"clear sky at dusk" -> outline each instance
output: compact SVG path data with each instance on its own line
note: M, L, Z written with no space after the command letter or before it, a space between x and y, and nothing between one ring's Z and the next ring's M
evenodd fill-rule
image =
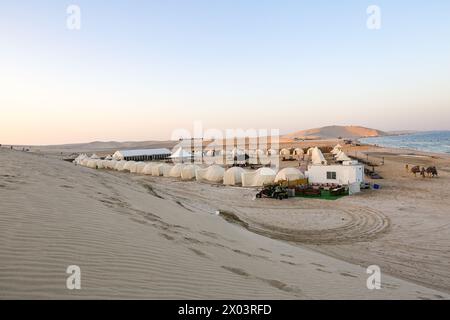
M205 128L276 128L286 132L333 124L368 126L383 130L415 129L419 130L450 129L450 1L342 1L186 0L112 1L2 0L0 4L0 106L1 114L0 143L21 144L49 144L106 140L137 140L168 139L175 128L192 128L193 121L200 120ZM66 28L66 7L76 3L81 9L81 30L73 31ZM369 5L379 5L382 14L381 30L369 30L366 25L367 15L366 10Z

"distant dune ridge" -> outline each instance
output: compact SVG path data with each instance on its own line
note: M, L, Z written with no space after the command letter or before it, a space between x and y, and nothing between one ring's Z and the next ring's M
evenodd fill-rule
M287 142L298 139L303 140L334 140L339 138L346 139L344 138L352 139L366 137L377 137L381 136L402 134L416 132L414 131L385 132L380 130L358 126L342 126L334 125L324 127L298 131L288 134L280 136L279 142ZM148 141L129 141L125 142L109 141L97 141L86 143L64 144L63 145L33 146L34 149L38 148L43 150L83 152L112 152L119 149L154 148L172 148L179 143L179 141L167 140L164 141L150 140ZM216 141L218 147L226 141ZM204 144L207 145L213 141L205 141Z
M319 128L297 131L283 136L283 138L288 139L306 139L310 140L315 139L325 139L348 138L375 137L388 135L388 133L375 129L358 126L340 126L335 125L331 126L327 126Z
M62 150L85 151L87 152L92 151L114 151L120 149L149 148L153 148L172 147L178 142L172 141L130 141L126 142L108 141L106 142L98 141L88 143L66 144L62 145L40 146L43 149L48 150L55 149Z

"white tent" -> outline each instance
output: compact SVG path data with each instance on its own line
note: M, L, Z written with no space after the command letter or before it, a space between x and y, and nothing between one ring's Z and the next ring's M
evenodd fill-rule
M100 157L94 153L90 158L91 159L100 159Z
M112 160L113 159L111 155L107 155L105 158L105 160Z
M336 157L336 161L351 161L352 159L347 156L344 152L342 152Z
M338 152L334 154L334 157L335 159L340 156L343 152L344 151L338 150L340 151L336 151Z
M296 156L300 156L304 155L304 152L302 148L295 148L293 154Z
M318 147L315 147L312 151L311 156L311 160L314 165L327 165L327 162L324 157L322 153Z
M191 164L183 167L181 171L181 179L184 180L191 180L195 178L197 170L201 169L202 168L197 165L193 165Z
M315 148L316 147L312 147L307 150L306 154L310 157L312 156L312 153Z
M290 181L294 180L303 179L304 178L304 174L299 170L297 168L289 167L290 168L285 168L278 172L275 178L275 182L284 181Z
M170 158L175 162L180 162L190 160L192 155L191 154L191 153L186 151L180 147L168 158Z
M118 171L122 171L125 169L123 169L125 165L127 162L128 161L120 160L122 161L118 161L115 166L114 169Z
M106 169L108 168L109 160L98 160L97 165L99 169Z
M152 176L163 176L164 172L164 170L168 170L166 169L167 167L169 171L170 170L172 166L171 166L167 164L161 163L163 164L157 164L153 166L151 172Z
M88 163L91 159L89 157L85 157L87 158L83 158L80 162L80 166L81 165L86 167L88 164Z
M170 171L170 177L174 177L177 178L181 177L181 172L185 165L183 164L177 164L173 166Z
M97 169L103 169L105 168L106 160L96 160L96 165Z
M106 167L108 169L114 169L116 164L117 164L117 161L115 160L111 160L107 162Z
M173 167L173 165L166 164L162 169L163 175L165 177L170 177L170 174Z
M280 150L280 155L283 156L290 156L291 154L290 150L286 148L284 148Z
M284 148L280 150L280 155L284 161L286 159L291 159L292 157L291 158L291 153L289 149L285 148Z
M131 173L142 173L142 172L146 165L146 163L142 162L136 162L135 164L131 165L130 170Z
M74 159L73 163L80 165L82 161L83 160L88 158L89 157L85 154L81 154L79 155Z
M134 161L127 161L125 165L123 167L123 171L131 171L131 167L135 165L136 162Z
M153 166L158 165L158 163L147 163L143 169L142 173L146 175L152 175Z
M89 159L86 166L90 168L96 169L97 167L97 159Z
M219 182L223 181L225 170L223 167L216 165L211 165L211 166L205 169L201 169L197 170L196 175L196 180L199 181Z
M241 184L242 182L242 174L246 172L243 168L239 167L233 167L225 171L223 179L223 183L226 185L234 185Z
M273 170L269 168L264 167L257 170L253 172L250 172L242 173L242 186L246 187L259 186L264 186L265 184L269 184L274 182L276 176L276 172Z
M136 173L137 169L137 166L138 162L133 162L135 163L131 163L128 167L129 172L132 173Z

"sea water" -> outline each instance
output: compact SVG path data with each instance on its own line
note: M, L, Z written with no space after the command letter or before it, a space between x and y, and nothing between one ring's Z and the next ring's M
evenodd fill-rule
M412 149L420 151L439 153L445 153L450 154L450 131L434 131L430 132L422 132L410 134L368 138L361 138L359 142L375 145L375 144L383 147L400 148Z

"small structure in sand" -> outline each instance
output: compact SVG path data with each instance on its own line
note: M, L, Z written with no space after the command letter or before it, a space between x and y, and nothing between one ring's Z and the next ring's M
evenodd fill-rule
M240 167L233 167L225 171L224 175L223 180L224 185L237 185L242 183L242 174L247 173L245 172L247 171Z
M181 172L185 165L183 164L178 163L173 166L170 171L170 177L179 178L181 177Z
M272 169L265 167L264 167L255 171L242 173L242 186L247 187L252 187L263 186L266 184L270 184L274 182L276 176L276 172Z
M201 169L202 168L197 165L196 165L191 164L184 166L181 171L181 179L184 180L190 180L195 179L197 170Z
M296 168L290 167L282 169L278 172L276 176L274 181L276 182L285 181L292 181L296 180L303 179L305 178L304 174L299 170Z
M205 169L201 169L197 170L196 175L196 180L199 181L218 182L222 182L224 177L225 170L223 167L216 165L211 165L211 166Z

